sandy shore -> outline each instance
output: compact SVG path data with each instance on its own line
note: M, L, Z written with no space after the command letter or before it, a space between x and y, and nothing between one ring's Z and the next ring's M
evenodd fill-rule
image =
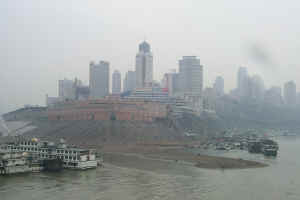
M240 159L236 159L223 157L219 157L203 155L196 155L190 152L185 151L184 148L178 146L168 147L146 146L134 145L136 146L127 146L123 147L118 145L117 149L112 146L103 149L105 162L124 166L129 167L140 167L145 168L162 167L165 165L164 162L181 163L195 166L200 168L213 169L240 169L253 168L266 167L267 165L259 162Z

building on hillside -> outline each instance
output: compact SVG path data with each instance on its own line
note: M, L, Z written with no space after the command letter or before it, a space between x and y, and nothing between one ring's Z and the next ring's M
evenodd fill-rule
M47 107L49 107L53 106L53 105L58 103L62 101L60 97L51 97L47 95L49 94L46 94L46 103L45 103Z
M203 78L203 67L200 63L200 59L199 59L195 56L183 56L183 57L179 62L179 78L180 92L181 96L183 96L186 101L190 102L190 105L199 115L202 111L202 100Z
M300 103L300 92L297 92L297 104L299 107Z
M180 60L179 61L179 76L180 80L181 90L182 93L187 94L197 95L201 96L203 87L203 67L200 63L200 59L199 59L195 56L182 56L184 57Z
M76 100L85 100L89 99L90 94L90 90L89 86L79 85L81 86L76 86L75 97Z
M216 90L213 88L208 87L207 89L206 87L203 93L203 107L204 111L215 112L216 110L216 103L217 97Z
M135 71L128 71L125 76L123 84L123 90L124 92L133 91L136 87L136 75Z
M90 63L90 71L89 80L90 94L90 98L92 99L96 99L104 97L108 95L109 95L109 62L104 61L100 61L97 65L93 62Z
M115 70L112 75L112 94L120 94L121 92L121 73L117 70Z
M264 100L265 102L271 105L280 106L283 104L282 92L280 87L274 86L270 88L271 89L266 90Z
M74 82L73 80L69 80L65 78L66 79L60 80L58 82L58 96L61 100L74 99L75 99L75 93Z
M179 74L174 71L174 70L168 73L165 73L162 82L162 88L166 91L168 91L169 96L173 96L177 94L179 91Z
M284 100L286 105L292 106L296 104L297 100L296 89L296 85L294 81L290 81L284 84Z
M263 79L258 75L253 75L255 76L249 77L248 81L249 93L249 97L258 101L262 101L264 98L265 88Z
M229 96L234 97L232 98L238 99L239 97L239 92L237 88L233 88L235 89L231 89L229 92Z
M217 96L223 96L224 94L224 81L223 77L219 76L218 76L215 81L214 85L214 89L216 93Z
M145 41L139 45L139 51L136 56L136 63L135 67L136 77L136 87L139 88L148 87L152 86L153 80L153 54L152 56L150 45L146 42Z
M237 83L238 95L241 97L248 97L249 95L249 77L248 72L246 67L240 67L238 71Z
M169 99L168 91L164 90L163 88L157 87L147 87L143 88L138 88L131 92L130 95L126 96L123 97L126 99L145 100L149 101L158 102L167 102Z
M85 101L67 102L63 102L54 106L47 110L48 118L50 120L119 120L148 121L152 121L158 118L166 118L168 115L168 104L164 104L159 102L148 101L140 99L131 99L105 98L103 99L91 100Z

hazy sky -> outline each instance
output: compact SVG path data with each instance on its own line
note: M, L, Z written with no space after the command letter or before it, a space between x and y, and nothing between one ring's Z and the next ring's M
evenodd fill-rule
M25 104L45 104L45 94L52 96L57 96L57 80L65 77L71 79L78 77L88 84L88 65L90 61L108 60L111 64L111 71L118 68L123 76L127 70L134 69L135 57L139 43L145 38L151 45L154 58L154 69L155 79L160 80L163 74L171 69L178 68L178 60L185 55L195 55L199 57L204 68L204 86L211 86L216 76L221 75L225 80L225 87L227 91L236 86L236 73L239 66L247 66L250 74L259 74L264 78L266 86L275 85L282 85L284 81L293 80L300 85L299 69L300 33L299 19L300 1L254 0L249 1L227 0L212 0L208 1L200 0L126 0L53 0L49 1L33 0L1 0L0 7L0 113L21 107Z

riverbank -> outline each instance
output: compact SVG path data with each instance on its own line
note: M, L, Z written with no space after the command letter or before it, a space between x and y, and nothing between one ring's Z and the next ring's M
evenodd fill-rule
M137 146L123 147L123 148L119 146L115 149L111 147L103 149L104 157L104 161L112 164L127 167L131 167L140 169L152 169L158 167L165 167L171 163L176 163L195 166L196 167L210 169L236 169L257 168L269 166L266 164L258 162L240 159L229 158L204 155L196 155L192 153L187 151L182 147L177 146L171 147L144 146L135 145Z

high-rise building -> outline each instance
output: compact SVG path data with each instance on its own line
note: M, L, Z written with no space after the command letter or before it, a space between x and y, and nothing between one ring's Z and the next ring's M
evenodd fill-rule
M152 86L153 80L153 56L151 52L150 45L146 42L145 41L139 45L139 51L136 56L136 64L135 68L136 74L136 87L139 88L148 87Z
M279 106L283 104L283 103L281 88L276 86L271 87L270 89L266 90L264 97L265 102L269 104Z
M200 63L200 59L199 59L195 56L183 56L183 57L179 62L179 76L180 82L181 92L185 94L196 95L200 96L202 95L203 83L203 67Z
M179 90L179 74L175 72L177 71L172 70L171 72L167 73L165 73L161 84L163 89L168 92L169 96L172 96L176 94Z
M199 59L195 56L183 56L183 57L179 62L179 80L180 90L179 94L184 97L184 99L188 102L190 107L193 108L196 113L199 114L202 112L203 108L202 100L203 78L203 67L200 63L200 59Z
M300 103L300 92L297 92L297 104L299 107Z
M120 94L121 92L121 73L117 70L115 70L112 75L112 94Z
M89 86L83 85L82 81L76 78L75 79L74 83L75 93L75 99L78 100L87 100L89 98L90 94Z
M258 75L253 75L255 76L249 77L248 81L249 97L250 97L259 101L262 101L264 98L265 88L263 79Z
M246 67L240 67L238 71L237 84L238 93L240 97L244 97L249 96L249 79L248 72Z
M206 88L205 89L203 93L203 106L204 110L211 111L215 111L216 109L216 96L217 98L216 90L213 88L208 88L210 87Z
M74 84L76 83L72 80L69 80L65 78L66 79L60 80L58 82L58 94L59 92L58 97L62 100L71 99L75 99L75 89Z
M125 76L123 84L123 90L124 92L133 91L136 87L136 72L134 71L128 71Z
M219 76L218 76L215 81L214 85L214 89L216 93L217 96L223 96L224 94L224 81L223 77Z
M284 98L285 104L289 105L292 106L290 105L295 105L297 101L296 89L296 85L294 81L290 81L284 84Z
M101 98L107 96L109 93L109 62L104 61L100 61L97 65L93 62L90 63L90 78L89 82L90 92L90 98L93 99Z

